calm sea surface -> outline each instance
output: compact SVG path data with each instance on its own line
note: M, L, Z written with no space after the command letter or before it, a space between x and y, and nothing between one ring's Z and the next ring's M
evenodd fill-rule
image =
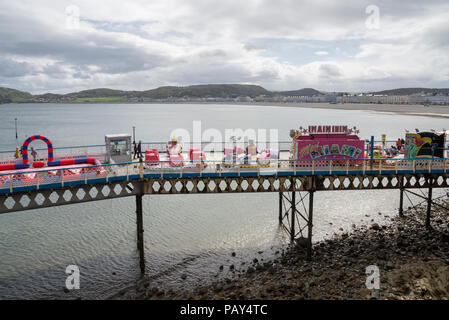
M6 214L0 215L0 299L69 298L105 298L134 283L140 276L136 243L135 200L131 197ZM136 125L136 139L144 141L166 141L173 129L183 128L192 132L193 120L201 120L202 129L215 128L224 133L224 129L279 129L279 139L287 141L290 128L306 127L310 124L345 124L359 127L362 139L374 135L378 141L382 133L387 133L387 139L393 140L404 136L404 129L437 130L448 126L448 119L387 114L371 112L260 106L214 105L90 104L84 105L44 104L0 105L0 150L11 150L15 148L14 118L18 118L19 144L28 136L41 133L51 139L55 147L73 145L104 144L104 134L121 133L132 133L132 126ZM278 226L278 194L241 194L144 196L144 216L146 263L147 273L157 285L168 288L181 287L213 280L230 274L229 266L233 264L240 269L255 257L266 259L274 257L276 252L288 239ZM386 223L384 215L395 216L397 211L399 191L344 191L340 192L318 192L315 196L314 229L314 241L329 237L334 233L350 230L352 224ZM67 293L63 291L66 277L65 268L71 264L79 265L81 272L81 288ZM225 270L218 271L222 264ZM187 279L180 279L186 273Z

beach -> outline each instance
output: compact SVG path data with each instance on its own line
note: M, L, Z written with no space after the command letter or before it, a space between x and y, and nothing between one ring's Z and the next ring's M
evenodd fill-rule
M314 244L312 261L308 261L300 241L283 249L276 259L264 262L259 260L256 251L251 265L228 265L220 268L230 270L233 276L206 286L200 286L166 291L153 285L148 279L142 278L134 286L121 291L110 299L237 299L241 300L254 299L398 299L449 299L449 253L447 249L449 242L449 218L445 209L433 207L431 229L425 228L425 217L426 207L423 205L416 208L409 208L402 217L383 216L388 223L381 225L375 223L371 225L354 226L351 232L338 234L331 238ZM379 267L380 290L370 290L366 288L367 266ZM367 215L382 215L373 209L367 211ZM449 200L439 202L444 207L449 208Z
M273 106L297 108L331 109L338 110L370 111L403 115L416 116L421 116L443 118L449 118L449 106L439 105L430 105L426 106L422 105L396 104L370 104L348 103L343 104L339 103L338 104L324 103L309 103L277 102L222 102L224 103L216 102L206 102L202 104L225 104L236 105L259 106ZM195 104L201 104L201 102L195 102Z

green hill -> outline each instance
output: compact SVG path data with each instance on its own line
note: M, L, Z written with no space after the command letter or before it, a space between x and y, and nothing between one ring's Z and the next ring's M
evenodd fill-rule
M22 102L24 102L29 99L33 97L30 93L9 88L0 87L0 103Z
M276 95L285 96L308 96L321 95L325 93L311 88L305 88L297 90L272 92L258 85L226 84L208 84L206 85L194 85L182 87L174 86L165 86L149 90L141 91L134 91L118 90L106 88L99 88L86 90L64 94L47 93L38 95L33 95L27 92L17 90L9 88L0 87L0 103L23 103L27 102L50 103L86 103L133 102L142 101L142 97L147 101L153 99L182 98L184 97L197 98L219 97L224 98L234 98L240 96L247 96L254 98L262 95L267 96L272 96ZM371 93L389 95L407 95L419 93L442 94L449 94L449 89L417 88L398 88L400 89L387 90Z
M105 88L99 88L86 90L64 94L58 94L48 93L36 95L32 95L29 93L7 88L0 88L0 103L21 102L71 102L75 103L92 102L125 102L134 99L146 98L153 99L164 99L172 97L176 98L185 97L192 97L196 98L207 97L218 97L229 98L240 96L246 96L255 97L261 95L272 95L272 93L260 86L254 85L228 84L211 84L207 85L195 85L183 87L170 86L166 86L144 91L133 91L117 90Z
M155 99L160 99L172 97L182 97L186 96L191 97L221 97L225 98L229 97L246 96L255 97L261 95L271 95L271 93L262 87L255 85L225 84L209 84L207 85L195 85L184 87L177 87L171 86L161 87L143 92L143 96Z
M324 94L319 91L312 88L305 88L298 90L286 91L276 92L280 95L285 96L309 96L320 95Z
M391 95L409 95L422 93L429 94L441 94L448 95L449 93L449 89L445 88L440 89L438 88L400 88L398 89L386 90L375 92L370 92L374 94Z

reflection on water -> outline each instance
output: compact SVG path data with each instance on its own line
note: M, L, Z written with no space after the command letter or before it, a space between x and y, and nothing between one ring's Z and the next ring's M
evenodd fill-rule
M113 294L122 288L133 284L140 276L136 248L135 202L132 197L0 215L0 298L100 298ZM136 126L137 139L145 141L166 141L172 129L179 128L192 129L192 120L201 120L203 129L216 128L222 131L227 128L279 129L279 138L287 141L290 128L313 124L346 124L360 128L362 139L374 134L379 139L382 132L393 140L404 135L404 128L440 129L445 119L379 114L370 112L252 106L196 105L39 105L1 105L3 122L0 132L0 149L13 149L15 145L14 118L19 118L19 135L22 143L26 135L41 134L50 138L55 146L104 143L104 134L119 133L132 133L132 125ZM147 274L155 283L167 287L185 286L230 275L229 266L233 263L237 269L244 269L241 263L250 261L256 256L268 260L288 238L281 231L278 224L278 194L263 194L164 195L144 197L144 229ZM352 224L373 223L386 223L385 215L396 216L399 191L342 191L338 192L317 192L315 196L314 219L314 242L342 231L349 231ZM67 293L63 290L66 278L65 269L68 264L77 264L81 271L81 290Z

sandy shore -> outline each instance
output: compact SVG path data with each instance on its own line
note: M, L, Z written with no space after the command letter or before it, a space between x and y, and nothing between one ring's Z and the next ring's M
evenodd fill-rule
M150 281L142 279L134 286L117 294L112 299L278 299L449 299L449 218L447 210L435 208L432 214L432 230L425 229L425 206L413 210L407 210L404 217L391 218L384 216L390 223L380 226L375 224L358 228L354 224L352 233L343 233L325 241L314 244L313 261L306 260L304 248L299 245L289 246L279 252L278 257L268 262L262 262L255 258L250 266L223 266L233 272L233 277L204 286L165 291L152 285ZM380 271L380 291L373 291L366 288L366 268L369 264L377 266ZM449 208L449 200L441 204Z
M319 103L293 103L259 102L225 102L221 103L212 102L203 104L219 104L242 105L255 106L259 105L264 106L275 106L284 107L305 108L330 109L343 110L347 110L370 111L415 116L421 116L445 118L449 118L449 106L444 106L432 105L428 106L418 105L383 104L341 104ZM198 105L202 103L194 103Z

